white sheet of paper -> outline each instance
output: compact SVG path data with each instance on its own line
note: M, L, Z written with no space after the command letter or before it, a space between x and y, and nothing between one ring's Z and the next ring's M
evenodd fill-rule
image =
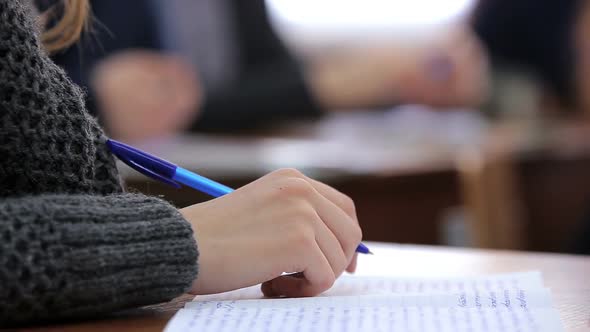
M167 328L166 332L184 331L188 332L229 331L234 332L247 331L256 332L279 331L283 332L332 331L368 331L375 332L384 331L469 332L485 331L494 332L514 331L531 332L563 332L560 321L553 310L541 309L526 311L506 311L467 309L459 310L448 308L422 307L404 308L388 308L376 307L368 309L362 308L355 310L337 307L335 308L321 308L316 310L259 308L230 312L223 310L200 311L185 309L180 310L175 319Z
M339 278L331 289L320 296L335 296L395 293L419 293L444 292L521 288L530 290L544 288L540 271L501 274L469 278L418 278L365 277L343 276ZM253 286L229 292L195 297L195 301L212 301L250 299L264 298L259 285Z
M532 272L463 279L407 279L364 277L350 277L339 280L332 289L320 297L289 299L261 299L259 286L217 295L199 297L185 305L185 309L180 310L166 328L165 332L192 331L198 332L215 331L279 331L283 332L328 331L454 331L520 331L559 332L563 330L558 314L552 307L550 292L544 288L540 273Z
M441 307L473 308L494 309L502 307L509 308L551 308L551 297L548 289L541 289L530 291L520 289L506 290L496 290L469 292L414 294L338 296L328 297L262 299L219 301L193 301L185 304L185 309L195 309L202 310L219 308L225 306L230 306L235 309L259 307L283 308L302 307L348 307L352 308L381 306L394 307L420 307L424 306Z
M530 292L523 290L509 290L499 291L493 290L474 293L461 292L457 293L377 295L304 298L296 299L274 299L192 302L179 312L173 322L167 327L166 332L185 331L279 331L283 332L324 331L454 331L513 331L558 332L563 330L557 313L551 307L549 290L535 290Z

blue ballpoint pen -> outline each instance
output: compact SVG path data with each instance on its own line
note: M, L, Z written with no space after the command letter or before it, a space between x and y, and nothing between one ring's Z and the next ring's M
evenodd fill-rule
M156 180L172 186L176 188L180 188L180 183L215 197L219 197L232 192L233 189L187 170L174 164L164 160L133 147L115 140L109 139L106 144L112 153L119 159L130 167L143 174ZM371 251L362 243L357 246L356 252L363 254L371 254Z

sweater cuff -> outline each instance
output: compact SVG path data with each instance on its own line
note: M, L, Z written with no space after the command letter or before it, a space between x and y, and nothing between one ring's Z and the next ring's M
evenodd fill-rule
M162 200L141 195L122 194L98 198L96 197L79 196L75 201L69 196L63 210L55 219L61 245L54 248L53 257L64 264L57 274L61 276L56 301L60 308L67 308L66 316L83 316L87 314L110 311L171 300L189 289L197 274L197 263L198 253L191 226L182 216L178 210Z

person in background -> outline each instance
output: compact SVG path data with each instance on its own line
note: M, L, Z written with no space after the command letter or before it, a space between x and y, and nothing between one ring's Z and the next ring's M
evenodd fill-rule
M99 117L102 122L107 124L110 132L119 137L143 137L144 133L157 136L184 128L185 123L190 123L196 115L201 98L200 86L191 66L180 58L161 53L161 43L155 13L149 1L143 0L118 1L114 0L92 1L92 15L90 19L89 28L81 37L77 44L52 54L52 58L60 67L64 68L73 81L85 89L87 95L86 104L91 114ZM36 1L41 8L48 8L55 0ZM99 109L109 111L100 113Z
M576 26L575 41L576 49L579 50L578 59L579 70L577 72L576 81L578 85L579 100L580 106L584 114L583 118L587 120L590 109L590 2L587 1L582 4L578 20ZM590 255L590 209L588 209L580 221L580 225L573 235L573 243L572 248L575 253L581 254ZM586 205L590 206L590 202Z
M565 113L560 115L581 115L580 120L590 111L590 2L578 0L522 0L518 1L504 0L481 0L473 18L474 29L489 51L493 67L517 68L540 80L543 84L544 92L557 102L557 109ZM572 252L582 254L590 254L590 211L586 211L575 232L571 234L571 245L565 249Z
M575 29L580 7L583 1L577 0L523 0L519 1L505 0L479 0L472 22L474 31L481 40L488 51L494 70L500 69L517 70L541 82L544 94L549 96L551 101L556 101L559 109L573 110L579 105L580 97L576 81L578 51L575 44Z
M64 1L49 9L43 17L50 17L46 32L38 37L33 12L20 0L0 0L0 165L0 326L35 324L48 321L94 317L118 310L168 301L184 293L205 294L221 292L262 283L262 291L268 296L312 296L327 290L345 270L352 272L356 266L355 250L362 238L353 203L347 196L294 170L275 171L223 197L179 210L159 198L123 192L115 163L106 145L107 138L94 118L86 110L82 92L46 54L73 44L83 28L88 11L88 1ZM289 271L299 273L284 276Z
M238 0L173 0L140 7L151 20L132 20L138 12L122 21L140 31L152 31L155 25L160 33L151 36L166 53L156 52L150 47L148 52L119 47L98 53L98 61L85 61L86 46L70 49L54 58L69 72L82 71L84 79L78 81L90 90L106 126L116 137L133 140L183 130L231 130L271 124L278 120L320 115L330 111L384 107L402 103L420 103L437 106L470 106L479 104L486 96L487 61L482 48L470 32L462 31L437 45L411 53L403 52L390 44L301 65L292 57L271 28L263 0L242 1ZM93 38L108 46L113 35L126 34L124 25L109 22L120 20L121 12L132 5L113 0L101 0L94 3L96 20L109 30L109 35L98 29ZM153 68L166 67L172 58L174 74ZM81 67L71 60L80 57L88 65ZM171 52L183 57L186 62L166 54ZM185 105L193 105L187 114ZM187 69L188 62L195 70ZM169 102L164 102L168 98L177 98ZM144 111L148 116L140 117Z

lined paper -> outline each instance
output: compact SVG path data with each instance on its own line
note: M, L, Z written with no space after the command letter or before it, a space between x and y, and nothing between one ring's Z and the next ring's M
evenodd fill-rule
M255 287L218 295L198 297L178 312L166 328L166 332L189 331L279 331L283 332L328 331L449 331L524 331L558 332L563 330L558 314L553 308L550 291L544 287L540 273L521 273L473 278L453 279L406 279L363 277L343 278L332 289L322 296L310 298L295 298L265 299L260 297Z
M330 331L409 331L439 332L482 331L498 332L507 331L540 332L563 332L560 321L554 310L540 309L526 311L520 310L508 311L503 309L498 310L457 309L453 308L419 307L391 308L387 307L349 308L337 306L333 307L304 308L300 307L276 309L268 307L234 310L223 308L205 311L181 309L165 332L184 331L206 332L211 331L279 331L283 332Z
M268 306L274 308L309 307L333 307L340 306L353 308L360 307L384 306L391 307L419 307L423 306L440 307L475 308L511 308L515 307L522 308L534 307L539 308L551 308L550 294L547 289L528 291L521 289L514 290L494 290L479 292L436 293L430 294L383 295L338 296L330 297L291 298L221 301L194 301L186 304L184 309L196 309L203 310L228 306L236 309Z
M469 278L403 278L342 276L337 280L332 288L319 296L334 296L394 293L419 293L465 291L520 288L527 289L544 289L541 272L520 272L522 273L501 274ZM210 301L253 299L259 299L264 297L258 285L220 294L200 296L196 297L196 301Z

